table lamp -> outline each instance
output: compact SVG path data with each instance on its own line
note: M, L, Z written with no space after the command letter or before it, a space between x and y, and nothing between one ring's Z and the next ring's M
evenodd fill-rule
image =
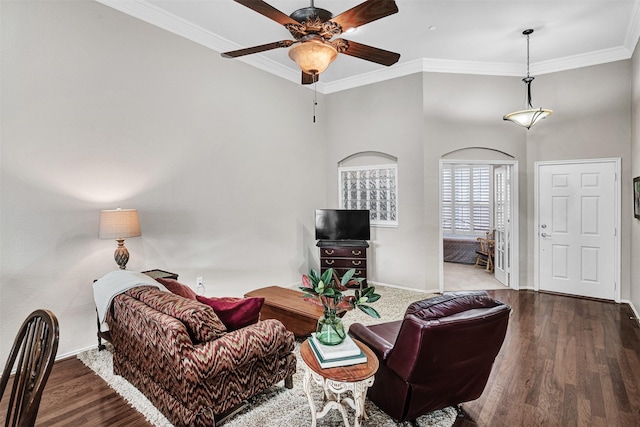
M126 269L126 265L129 259L129 253L124 244L124 238L141 236L140 223L139 225L138 213L136 209L118 209L114 210L101 210L100 217L99 238L104 239L115 239L118 244L114 254L114 258L120 269Z

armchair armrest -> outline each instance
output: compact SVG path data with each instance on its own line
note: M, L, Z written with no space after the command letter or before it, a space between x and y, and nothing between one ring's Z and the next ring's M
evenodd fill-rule
M393 348L393 343L391 343L381 336L377 334L367 327L358 323L350 325L349 333L352 337L364 343L377 355L380 360L386 360L389 353Z
M213 377L221 373L249 363L254 360L264 358L273 354L284 354L294 351L294 338L292 333L287 330L281 322L273 319L268 319L228 333L218 339L194 346L191 352L187 353L183 359L183 363L188 370L200 371L196 374L199 378ZM198 363L192 363L195 359Z

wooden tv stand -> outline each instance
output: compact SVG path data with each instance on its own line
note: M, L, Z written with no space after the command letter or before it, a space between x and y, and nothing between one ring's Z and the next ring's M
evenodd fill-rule
M329 268L333 268L340 278L350 269L355 269L354 278L363 278L362 285L363 289L367 287L367 249L369 245L366 241L359 240L355 241L348 240L344 241L331 241L321 240L316 244L320 249L320 260L321 274Z

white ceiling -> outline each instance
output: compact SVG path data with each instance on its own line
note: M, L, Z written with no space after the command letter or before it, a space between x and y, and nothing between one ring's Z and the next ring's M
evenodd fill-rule
M530 39L531 75L536 75L610 62L630 58L640 35L640 0L396 0L399 9L398 13L365 25L341 37L402 54L399 63L387 67L341 54L320 77L319 92L328 93L421 71L514 76L524 76L526 72L526 39L521 32L529 27L535 30ZM219 53L292 38L283 26L231 0L97 0L102 3L204 45ZM300 71L287 54L287 49L276 49L264 53L251 55L227 61L242 61L292 81L300 82ZM315 0L315 6L331 11L335 16L359 4L363 0ZM269 4L288 15L295 10L311 5L309 0L266 0Z

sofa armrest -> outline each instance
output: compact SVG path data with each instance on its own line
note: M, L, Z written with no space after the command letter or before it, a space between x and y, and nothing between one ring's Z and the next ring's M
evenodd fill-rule
M192 350L184 355L183 362L187 370L196 371L191 373L200 378L213 377L223 372L233 370L250 362L276 354L284 354L292 352L294 348L294 335L286 329L280 321L273 319L268 319L228 333L215 340L193 346Z
M369 328L359 323L355 323L350 326L349 333L352 337L364 343L377 355L380 360L386 360L390 352L393 348L393 343L391 343L381 336L377 334Z

